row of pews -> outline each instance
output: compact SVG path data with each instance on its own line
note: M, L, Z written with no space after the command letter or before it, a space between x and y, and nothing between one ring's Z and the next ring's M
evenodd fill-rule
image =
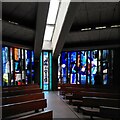
M100 88L96 88L84 87L84 88L79 85L66 84L63 84L63 87L61 84L61 88L60 93L65 99L69 101L68 103L77 107L77 112L83 111L81 112L85 115L91 116L89 117L93 118L94 116L97 117L106 118L116 120L116 119L120 119L120 95L119 91L115 90L115 89L113 90Z
M33 84L35 85L28 85L12 87L6 87L2 89L2 106L0 106L2 110L2 120L41 120L45 119L48 120L52 120L53 118L53 111L51 110L47 111L43 110L47 107L47 100L45 98L44 94L40 88L39 89L39 85Z

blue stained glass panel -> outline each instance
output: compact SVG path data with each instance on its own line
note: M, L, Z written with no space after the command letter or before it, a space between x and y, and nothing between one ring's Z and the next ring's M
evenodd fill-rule
M48 90L49 78L48 72L49 68L48 62L49 64L48 60L49 60L48 56L48 52L43 52L43 72L44 70L43 77L43 88L44 90Z
M88 84L90 84L90 75L91 71L90 73L91 67L91 54L89 50L88 53Z
M95 75L97 71L97 64L98 54L98 50L93 50L95 51L91 51L91 83L93 86L95 81L94 80Z
M81 51L81 84L86 84L86 68L87 56L87 52L85 51Z
M78 52L77 59L77 79L78 77L77 82L79 84L81 84L81 73L80 69L81 63L80 62L81 58L81 54L80 53L82 52Z
M62 79L63 83L66 83L67 81L67 52L62 52L61 56L62 58L62 63L61 67L62 71Z
M8 47L2 47L2 55L3 69L3 86L7 86L8 84L8 79L9 67L8 54Z
M76 62L76 52L71 52L71 61L70 65L71 69L71 79L70 79L72 84L76 84L76 73L77 69Z

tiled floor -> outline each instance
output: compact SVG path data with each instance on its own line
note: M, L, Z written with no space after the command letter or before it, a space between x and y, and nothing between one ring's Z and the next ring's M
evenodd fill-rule
M69 105L66 103L69 101L67 101L60 96L59 93L60 92L52 92L54 91L49 92L45 91L47 92L43 92L45 93L45 97L47 100L47 106L46 110L53 110L53 118L64 118L68 119L72 118L73 119L74 117L74 120L90 120L90 117L88 116L83 115L82 112L78 113L75 111L77 110L75 106ZM109 119L105 119L94 117L94 120L107 120Z

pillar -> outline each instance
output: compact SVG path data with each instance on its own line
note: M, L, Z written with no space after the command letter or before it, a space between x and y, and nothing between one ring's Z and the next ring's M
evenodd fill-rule
M58 84L58 59L56 59L52 58L52 86L53 84L52 89L53 91L57 90Z

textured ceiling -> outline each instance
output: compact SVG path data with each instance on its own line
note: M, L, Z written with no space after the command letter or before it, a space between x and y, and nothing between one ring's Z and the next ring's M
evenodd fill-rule
M110 26L108 25L119 24L120 22L120 3L107 3L109 2L100 3L96 2L98 3L91 2L93 3L81 3L79 8L75 15L74 21L71 28L71 31L75 31L79 30L78 31L82 28L92 27L93 28L97 26L102 26L106 25Z
M99 3L91 2L93 3L88 2L90 3L80 3L79 7L76 13L75 12L75 17L71 27L70 31L67 36L65 42L63 50L64 49L71 49L72 47L73 51L75 48L87 47L91 48L93 45L97 47L96 48L100 45L101 46L106 46L107 49L107 46L105 45L120 45L120 27L116 28L111 28L112 25L120 25L120 2L114 2L108 3L110 2ZM103 27L101 26L106 26L106 28L104 29L100 29L98 30L94 28L98 27ZM83 28L91 28L91 30L82 31L81 29L85 29Z
M37 7L37 3L33 2L3 2L2 5L2 20L3 18L2 27L2 31L3 41L14 43L18 43L31 46L32 47L34 46L35 34L36 21Z
M31 28L35 28L36 18L37 7L37 3L35 2L22 2L24 3L20 2L11 2L7 3L9 2L6 2L2 3L2 18L7 21L12 21L16 22L20 25L26 26Z
M70 25L70 29L69 33L64 31L64 35L68 36L63 40L65 41L63 49L67 48L69 49L70 48L74 49L76 47L78 48L82 46L82 47L95 45L100 46L98 45L115 44L119 44L120 36L120 27L118 28L112 28L109 26L119 24L120 26L120 2L114 2L108 3L110 2L99 3L91 2L93 3L87 2L89 3L85 2L84 3L80 2L78 7L77 12L75 10L74 15L75 16L73 20L72 25ZM28 2L24 3L20 2L6 2L2 3L2 16L3 22L2 27L3 41L14 43L19 43L27 45L34 47L36 28L36 19L38 7L38 3L36 2ZM101 27L99 26L104 26L108 27L106 29L96 30L95 27ZM80 30L84 28L91 28L91 30L89 31L82 31ZM70 20L65 20L66 23L70 23L71 18ZM15 21L16 25L12 23L10 23ZM38 17L40 18L44 15L42 15ZM66 14L71 15L69 12ZM44 8L41 3L42 8L43 7ZM72 14L74 10L75 9L73 9ZM47 11L45 14L47 15ZM39 13L39 15L41 14L43 13ZM45 22L45 21L46 20L42 21ZM44 28L43 31L44 33Z

